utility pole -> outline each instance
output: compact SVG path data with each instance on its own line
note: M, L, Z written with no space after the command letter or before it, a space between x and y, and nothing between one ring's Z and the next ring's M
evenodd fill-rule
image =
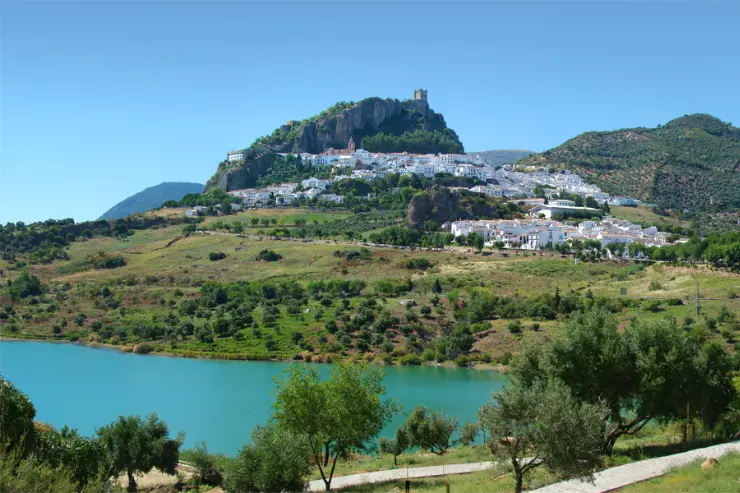
M696 286L696 315L698 318L700 310L699 301L699 281L697 281Z

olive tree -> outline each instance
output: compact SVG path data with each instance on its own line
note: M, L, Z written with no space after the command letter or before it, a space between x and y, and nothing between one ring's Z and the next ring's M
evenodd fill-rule
M155 413L144 419L139 416L119 416L118 420L101 428L97 432L103 442L111 461L111 471L115 476L126 472L128 479L128 492L135 492L138 488L134 477L134 473L146 473L155 467L168 474L175 474L179 456L179 449L185 436L181 433L174 439L169 438L169 431L166 423L158 419Z
M279 382L274 408L274 419L277 424L287 430L307 436L312 458L328 491L330 487L337 460L341 456L347 456L351 451L366 450L370 441L374 440L393 414L394 406L389 402L380 399L385 392L382 372L365 364L339 364L332 371L328 380L322 381L317 370L298 366L287 369L287 378Z
M310 455L310 449L307 437L272 424L265 427L258 427L252 432L252 444L243 446L238 455L227 467L225 481L225 489L232 493L246 493L270 491L304 491L311 466L307 460Z
M395 438L391 439L383 437L379 439L378 446L381 453L393 455L394 465L397 465L397 457L405 452L409 447L409 439L406 431L402 426L396 430Z
M406 432L409 438L410 446L415 447L420 447L438 455L443 455L453 445L452 436L458 425L458 419L446 416L445 414L434 411L427 410L424 406L418 406L410 414L405 425Z
M31 400L19 390L9 381L0 376L0 447L8 451L16 449L24 456L32 452L35 444L35 432L33 421L36 412Z
M622 436L636 434L652 419L677 419L699 417L709 426L715 424L735 395L730 378L731 361L728 355L715 345L707 345L700 335L690 333L677 326L674 319L651 321L638 320L623 332L619 331L614 316L603 311L593 310L583 314L576 314L566 325L563 334L550 343L526 349L515 365L512 378L527 386L539 379L559 379L568 386L574 398L582 402L594 404L605 403L608 410L604 417L605 434L603 448L605 453L611 455L615 442Z
M511 463L514 472L516 493L522 492L523 480L529 471L543 465L552 472L563 477L575 477L588 475L600 462L603 439L603 415L606 411L604 406L580 403L573 397L567 386L557 381L537 381L534 385L525 386L515 381L502 391L493 394L491 401L480 409L478 413L481 426L489 437L487 444L492 453L498 460Z
M459 441L462 445L467 446L471 445L476 439L477 435L479 431L479 424L477 423L465 422L461 428L460 437Z

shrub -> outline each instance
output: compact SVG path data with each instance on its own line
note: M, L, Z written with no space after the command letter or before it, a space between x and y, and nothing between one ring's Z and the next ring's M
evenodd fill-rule
M224 259L226 256L226 254L222 252L210 252L209 255L209 260L212 261L216 261Z
M148 342L143 342L134 346L133 352L137 354L148 354L154 351L155 347L154 345Z
M416 258L410 259L403 263L403 265L406 269L415 270L425 270L433 266L433 263L427 259L422 257L423 258Z
M256 261L261 261L270 262L282 260L283 256L270 249L265 249L260 251L256 257Z
M662 289L662 285L656 280L652 280L649 285L649 290L652 291L658 290Z
M412 365L416 366L421 365L422 361L420 357L418 355L412 354L407 354L400 359L400 364L403 365Z
M515 334L521 333L522 329L522 325L521 324L518 320L513 320L515 321L510 321L507 326L508 329L510 333Z

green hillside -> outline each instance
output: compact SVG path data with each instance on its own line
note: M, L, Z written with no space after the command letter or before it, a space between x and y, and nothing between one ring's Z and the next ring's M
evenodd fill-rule
M672 210L696 212L718 212L740 208L740 129L709 115L696 114L680 117L656 128L635 128L604 132L586 132L555 148L525 159L521 163L568 168L578 173L586 180L597 184L605 191L614 194L631 196Z
M188 194L203 192L203 185L198 183L178 182L163 182L162 184L147 188L127 198L115 205L103 214L99 219L118 219L123 218L135 213L147 211L160 206L167 201L173 200L178 201Z
M471 154L478 154L489 162L492 166L500 166L506 164L513 164L536 153L532 152L534 151L514 149L512 150L493 150L477 152L471 152Z

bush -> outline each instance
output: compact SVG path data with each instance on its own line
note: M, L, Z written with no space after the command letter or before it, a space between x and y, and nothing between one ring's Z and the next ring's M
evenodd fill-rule
M649 290L652 291L658 290L662 289L662 285L656 280L652 280L649 285Z
M521 333L522 329L522 325L521 324L518 320L515 320L508 323L507 327L510 333L514 334L518 334Z
M212 261L216 261L224 259L226 256L226 254L222 252L210 252L209 255L209 260Z
M256 260L259 261L271 262L281 260L283 256L270 249L265 249L260 251L256 257Z
M403 365L412 365L417 366L422 364L422 360L421 359L418 355L412 354L407 354L400 359L400 364Z
M257 427L252 434L252 443L243 447L234 461L228 466L225 481L225 489L232 493L242 493L264 491L303 491L306 487L306 479L310 472L310 468L307 458L310 454L309 445L305 437L297 435L273 425L265 427Z
M468 356L464 355L459 355L455 360L455 365L459 367L467 367L470 363L470 359Z
M133 352L137 354L148 354L154 351L155 347L154 345L148 342L144 342L138 344L134 347Z
M415 270L425 270L433 266L433 263L427 259L422 257L423 258L416 258L410 259L403 263L403 265L406 269Z

